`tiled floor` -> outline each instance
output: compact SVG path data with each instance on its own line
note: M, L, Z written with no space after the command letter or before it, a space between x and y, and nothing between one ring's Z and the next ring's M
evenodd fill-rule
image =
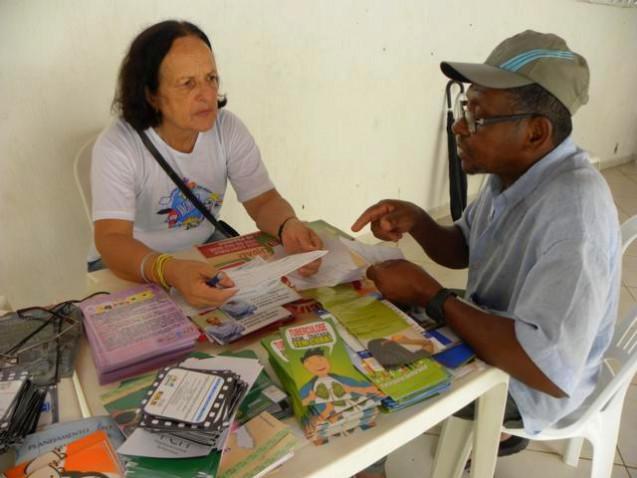
M562 463L559 453L564 443L560 441L553 442L532 442L528 449L516 455L499 459L497 463L495 478L534 478L540 476L555 478L584 478L590 476L591 458L591 446L586 442L577 469ZM389 478L421 478L429 475L438 437L439 427L416 439L390 455L387 464L387 473ZM612 478L637 478L637 376L633 381L625 400L621 426ZM637 163L634 162L601 171L610 187L618 209L620 223L637 214ZM620 318L624 316L629 309L637 304L637 240L624 255L620 309ZM466 271L455 271L443 268L419 258L421 263L446 286L463 288L466 280ZM409 244L405 244L407 251L406 255L409 259Z

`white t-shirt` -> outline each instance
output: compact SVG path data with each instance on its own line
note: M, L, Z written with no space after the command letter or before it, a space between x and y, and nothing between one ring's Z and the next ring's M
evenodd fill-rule
M100 134L93 149L91 169L92 207L93 220L116 219L134 222L134 237L152 249L164 252L177 251L205 241L214 231L213 227L179 190L143 144L137 132L121 117ZM199 134L192 152L184 153L175 150L165 143L151 127L146 130L147 135L167 162L215 217L219 216L229 178L240 202L244 202L274 188L263 163L256 143L244 124L232 113L224 109L219 111L215 124L211 130ZM89 261L100 258L94 246L88 256Z

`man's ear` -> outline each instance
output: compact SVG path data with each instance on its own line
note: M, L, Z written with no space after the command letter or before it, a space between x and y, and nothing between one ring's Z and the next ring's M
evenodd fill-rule
M549 119L543 116L529 118L529 126L527 130L527 148L534 150L541 150L546 148L553 149L553 124Z

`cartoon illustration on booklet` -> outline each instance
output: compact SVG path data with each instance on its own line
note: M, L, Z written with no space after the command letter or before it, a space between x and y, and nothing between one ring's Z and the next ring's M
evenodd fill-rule
M107 435L104 431L98 430L68 444L46 452L27 462L22 463L11 469L5 471L5 475L9 478L72 478L77 477L100 478L122 478L124 473L116 453L110 443Z
M288 327L281 329L286 356L289 361L291 374L304 406L310 405L321 406L325 410L321 413L324 417L352 408L366 408L359 406L369 398L382 398L383 394L362 375L353 366L343 342L334 330L333 324L329 321L322 320Z
M307 350L301 359L304 368L314 376L299 390L304 405L322 403L331 403L337 408L348 408L354 404L351 398L354 393L362 395L377 393L377 389L366 382L357 381L349 377L330 373L332 364L321 347Z
M330 322L319 321L288 328L292 330L286 334L286 329L280 329L281 334L276 334L265 338L261 341L268 353L270 361L284 388L290 396L292 408L304 431L307 438L317 445L326 443L329 436L341 434L348 434L359 428L363 430L374 426L379 404L384 395L353 367L343 343ZM294 336L293 347L281 337L282 335Z

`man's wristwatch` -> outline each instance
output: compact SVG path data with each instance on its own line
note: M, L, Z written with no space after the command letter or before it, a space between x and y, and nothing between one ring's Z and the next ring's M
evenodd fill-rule
M425 307L425 311L427 315L438 323L443 323L445 320L443 308L444 303L450 296L457 297L456 293L446 288L441 288L429 301Z

